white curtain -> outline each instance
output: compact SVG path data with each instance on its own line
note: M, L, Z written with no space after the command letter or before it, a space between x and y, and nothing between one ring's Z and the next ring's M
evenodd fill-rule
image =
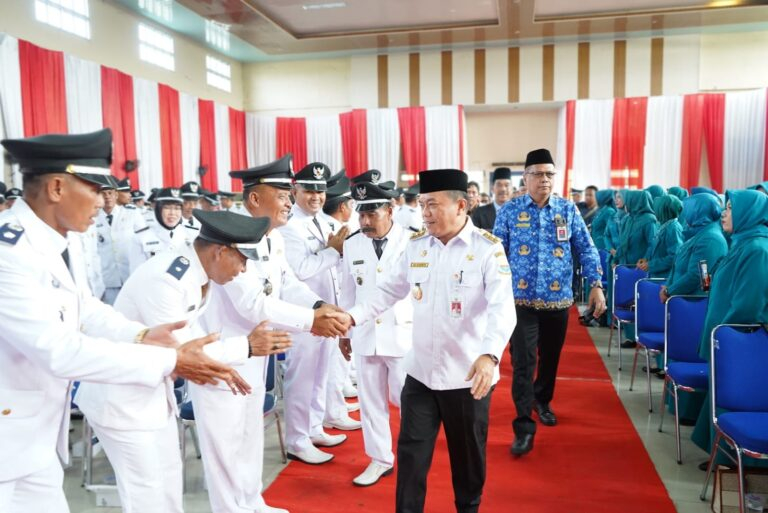
M397 109L370 109L366 111L367 125L367 135L368 167L372 169L378 169L382 174L381 181L398 181L398 173L400 169L400 135Z
M321 162L326 164L330 168L332 173L336 173L342 168L343 164L341 137L341 130L338 115L325 115L327 116L306 117L307 157L307 162Z
M557 171L553 191L562 196L565 185L566 155L567 149L566 140L567 142L566 123L566 106L559 108L558 115L558 127L556 147L554 156L555 164L555 168ZM563 197L570 199L570 195L567 194Z
M760 89L753 91L726 93L725 105L723 175L724 189L738 189L753 185L762 181L765 150L766 106L766 89Z
M231 191L231 178L228 173L231 171L231 154L229 128L229 107L215 102L214 112L217 173L219 190L224 191Z
M601 189L610 187L610 167L612 140L613 106L614 99L608 100L577 100L575 117L573 167L571 186L577 188L582 189L589 185L594 185Z
M180 120L181 130L182 174L184 182L191 181L200 181L197 170L200 162L200 126L199 119L198 98L185 93L180 92L179 97Z
M23 123L20 71L18 49L18 39L4 34L0 34L0 123L3 127L3 136L7 138L19 138L24 136ZM14 165L12 169L12 186L21 187L21 176L18 170L18 166ZM4 151L0 151L0 179L5 168Z
M68 132L74 134L92 132L103 128L101 88L101 66L94 62L84 60L66 53L64 57L65 75L65 84Z
M679 184L683 117L683 96L660 96L648 98L644 155L643 187L656 184L666 188Z
M247 158L249 167L252 167L265 164L276 160L276 121L275 117L260 117L250 113L246 113L246 138Z
M141 188L149 194L150 189L163 187L162 170L162 155L160 131L158 86L156 82L133 77L134 89L134 101L137 156L140 161L138 172Z
M426 128L427 164L429 169L448 168L461 168L459 142L459 121L458 106L435 106L425 108Z

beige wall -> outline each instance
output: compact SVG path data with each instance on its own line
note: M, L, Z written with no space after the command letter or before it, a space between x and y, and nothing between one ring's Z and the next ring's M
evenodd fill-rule
M90 11L92 36L89 41L34 20L34 0L0 0L0 31L49 49L57 50L118 69L131 75L167 84L181 91L205 99L210 99L239 109L243 108L243 92L242 65L223 56L183 36L173 33L175 49L175 71L171 72L140 60L138 54L138 26L140 18L136 14L101 0L90 0ZM232 93L227 93L207 85L206 80L205 57L209 53L232 65Z

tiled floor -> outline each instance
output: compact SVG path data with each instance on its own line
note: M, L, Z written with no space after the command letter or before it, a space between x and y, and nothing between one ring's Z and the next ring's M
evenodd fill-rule
M705 513L710 511L708 502L702 502L697 498L705 475L696 466L708 456L690 442L690 427L682 427L683 465L678 465L675 460L674 430L671 416L666 416L664 433L658 433L658 406L660 399L662 381L652 376L654 413L648 413L645 376L641 374L637 377L634 392L628 392L632 350L624 350L624 371L618 372L616 347L612 351L612 357L606 357L607 329L591 329L590 333L597 346L628 413L675 504L679 513ZM72 513L103 513L120 512L119 508L97 507L95 495L81 487L81 460L75 459L73 467L67 470L65 480L65 489ZM204 487L201 461L195 458L193 446L188 434L187 476L187 492L184 497L185 513L198 513L211 512ZM281 462L276 429L273 424L267 431L266 437L264 485L268 486L285 466ZM103 454L96 459L94 482L103 482L112 473ZM73 432L73 439L80 437L80 425L78 421ZM631 501L631 490L627 490L627 497Z

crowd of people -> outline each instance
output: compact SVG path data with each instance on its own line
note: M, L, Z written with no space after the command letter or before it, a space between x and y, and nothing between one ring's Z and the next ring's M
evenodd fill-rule
M645 191L573 190L573 202L554 194L555 165L548 149L530 151L517 188L509 167L494 170L490 198L484 205L480 186L459 169L426 170L415 185L400 190L374 169L352 178L317 161L293 171L290 154L264 165L229 172L242 183L242 202L236 206L233 193L204 191L196 181L155 190L148 196L110 175L111 131L88 134L42 136L1 142L22 170L23 189L4 189L0 225L0 369L0 449L19 464L0 469L0 512L67 512L61 462L67 462L71 382L81 382L73 399L94 431L114 469L123 512L183 512L175 378L184 378L195 416L209 500L214 512L280 513L287 510L265 504L262 492L265 381L269 359L286 352L283 384L287 458L304 464L323 465L335 456L323 449L345 443L348 432L361 430L368 462L351 484L371 487L397 469L395 510L400 513L424 511L427 477L440 425L446 430L457 512L478 512L486 473L486 447L491 395L499 379L498 364L508 343L514 369L512 393L516 409L510 453L519 458L533 450L537 424L553 427L559 422L552 408L558 366L572 304L583 281L589 290L587 324L608 316L601 276L617 264L632 264L668 281L661 295L704 294L698 279L698 261L708 260L713 277L707 327L724 322L767 322L768 198L765 183L753 191L729 191L723 199L713 191L651 188ZM400 430L395 443L389 428L390 406L400 409ZM607 251L610 265L603 268L598 250ZM360 421L348 413L360 409Z

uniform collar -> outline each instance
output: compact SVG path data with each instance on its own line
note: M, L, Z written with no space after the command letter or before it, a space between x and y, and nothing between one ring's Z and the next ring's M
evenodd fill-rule
M23 198L18 198L11 209L18 221L23 228L32 245L46 253L60 255L67 247L68 243L67 238L63 236L42 220L37 215L25 201Z
M523 198L523 204L526 209L532 206L532 205L538 207L538 206L528 192ZM554 206L553 204L556 200L557 197L551 194L546 205L545 203L544 208Z
M308 213L298 206L298 204L294 204L291 208L291 211L294 217L301 218L310 218L310 219L315 216Z
M210 281L210 279L207 274L201 262L197 253L194 249L194 246L188 251L184 251L184 253L189 253L188 257L190 261L192 267L198 278L197 284L202 287Z
M446 246L454 244L454 241L457 239L461 240L466 245L471 245L472 232L473 234L475 227L471 220L470 216L466 216L466 223L457 235L450 240ZM432 244L438 244L442 245L442 242L437 238L431 235Z

